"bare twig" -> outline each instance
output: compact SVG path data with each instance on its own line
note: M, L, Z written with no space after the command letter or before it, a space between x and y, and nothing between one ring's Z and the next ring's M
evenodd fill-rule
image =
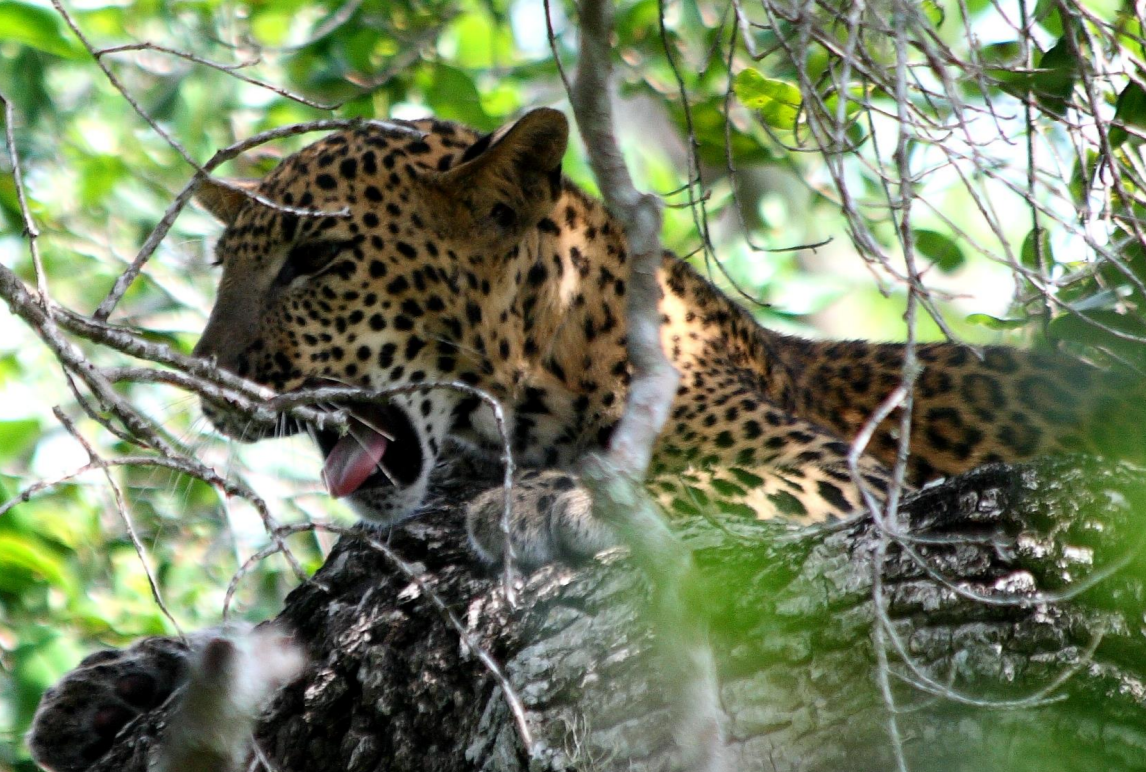
M196 172L177 195L140 249L132 263L116 281L112 289L93 314L93 319L98 322L105 321L139 274L170 229L177 217L201 183L218 166L248 150L271 141L310 132L344 129L362 125L361 120L320 120L266 131L235 143L218 151L202 166L189 160ZM272 201L247 188L223 183L269 209L304 217L346 217L350 212L344 207L335 211L327 211L299 208ZM416 129L398 123L378 121L370 122L396 132L421 135Z
M45 307L50 301L46 277L38 245L39 231L30 213L20 160L17 153L14 133L15 114L9 99L0 92L0 101L4 106L5 132L5 143L12 166L12 172L23 222L24 232L27 237L35 273L40 304Z
M334 110L338 105L320 103L275 85L250 77L239 70L258 64L257 59L231 64L224 64L206 59L190 53L148 42L143 42L109 47L95 50L94 55L98 58L127 52L152 51L172 56L226 73L244 82L270 91L290 100L320 110Z
M67 431L83 448L90 458L90 466L101 469L112 492L116 508L146 576L153 599L160 610L167 618L181 637L184 635L182 629L167 607L161 593L146 551L140 539L120 488L110 473L109 466L82 435L63 411L58 406L53 409L53 413Z

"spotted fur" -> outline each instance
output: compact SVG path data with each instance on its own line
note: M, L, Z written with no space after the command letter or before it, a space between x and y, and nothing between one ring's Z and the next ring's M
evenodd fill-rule
M260 196L286 206L329 213L311 217L278 210L214 184L200 198L228 226L217 247L223 272L216 306L198 349L232 371L283 391L331 381L377 390L427 381L456 380L483 389L503 403L517 461L525 468L571 470L580 456L605 444L621 412L631 373L625 350L625 299L630 263L624 234L604 206L559 175L568 127L562 114L542 108L491 136L436 120L364 125L329 136L291 157L257 185ZM862 501L844 462L852 438L902 378L902 345L861 342L814 342L765 330L685 262L666 253L660 273L663 347L683 376L668 425L659 440L648 485L670 514L708 511L810 522L852 513ZM1096 450L1093 415L1111 407L1096 387L1104 376L1079 363L1002 348L929 343L918 348L923 369L915 393L908 481L914 485L995 460L1015 460L1058 451ZM500 442L489 409L453 390L394 396L382 421L399 435L379 464L390 467L390 481L357 489L347 497L366 519L389 524L415 513L425 494L426 478L448 435L496 453ZM867 486L879 497L886 491L897 444L898 416L881 424L860 467ZM244 436L245 420L208 405L214 423L231 435ZM485 555L495 556L500 538L479 523L471 526ZM520 517L564 493L525 485L532 496ZM550 527L525 521L520 530L554 542ZM562 551L551 545L532 551L547 558ZM557 471L548 477L575 486L575 478Z

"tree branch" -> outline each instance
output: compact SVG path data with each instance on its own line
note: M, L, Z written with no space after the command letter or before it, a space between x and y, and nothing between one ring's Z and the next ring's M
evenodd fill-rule
M881 535L870 516L796 533L782 524L728 519L683 521L682 538L696 557L700 583L686 600L693 614L708 618L728 724L729 767L754 771L884 769L893 764L871 633L877 615L872 592L873 571L881 576L892 638L890 671L906 765L915 772L1002 769L1012 772L1134 768L1146 757L1146 700L1140 691L1146 642L1139 632L1146 581L1141 565L1139 517L1146 500L1138 469L1059 459L1022 467L990 466L911 497L903 502L904 536L916 547L913 555L891 540L882 563L875 561ZM656 641L662 622L645 614L657 590L624 552L609 553L583 569L549 566L525 578L519 608L507 605L501 583L477 565L460 529L466 499L482 486L446 480L439 500L452 502L390 535L384 546L414 570L416 581L379 550L374 536L342 538L314 582L293 592L278 623L295 631L312 665L303 680L287 689L259 730L260 747L279 768L334 772L384 767L397 772L435 770L651 772L673 766L673 699ZM467 634L500 663L533 731L533 754L527 754L497 681L432 605L431 590L452 610ZM130 726L94 772L141 772L164 719L161 710ZM1121 567L1070 600L1046 603L1031 599L1082 584L1114 564ZM958 586L1001 601L990 605L950 589Z
M658 437L668 417L680 378L661 346L660 284L658 278L664 258L660 244L661 202L656 196L636 192L613 131L611 47L613 0L581 0L581 47L577 72L570 96L590 162L607 205L626 231L630 268L626 303L626 346L632 375L624 411L611 436L607 453L591 455L581 463L581 478L593 497L594 515L614 527L653 583L651 616L656 622L656 639L673 719L681 769L716 772L726 769L724 719L720 704L716 668L704 618L695 614L686 600L697 580L691 554L670 529L642 486Z

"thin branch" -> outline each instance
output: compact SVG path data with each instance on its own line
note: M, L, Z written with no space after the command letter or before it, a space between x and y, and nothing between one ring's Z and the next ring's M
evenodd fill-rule
M152 51L172 56L226 73L241 81L272 92L292 101L320 110L328 111L336 109L339 105L320 103L274 85L246 75L239 70L258 64L258 59L228 65L206 59L187 52L147 42L113 46L95 50L94 55L98 58L127 52Z
M88 455L91 466L101 469L112 493L115 506L146 576L153 599L160 610L172 624L180 637L184 636L183 630L167 607L164 601L145 549L140 539L120 488L110 473L109 464L105 462L78 430L64 412L58 406L53 408L53 413L66 430L83 448Z
M622 223L627 237L632 276L627 297L627 347L633 375L625 410L610 441L609 458L619 472L639 481L645 477L655 440L664 426L679 377L661 348L658 306L661 291L657 276L663 260L659 239L661 201L655 196L636 192L613 132L610 37L612 29L612 4L601 0L586 0L581 7L581 47L577 74L571 98L579 128L589 154L590 162L609 210Z
M409 126L387 121L364 121L356 120L322 120L292 125L263 132L219 150L202 166L190 161L196 172L177 195L140 249L132 263L117 279L112 289L93 314L93 319L99 323L106 320L137 277L199 185L220 165L253 148L271 141L309 132L348 129L368 124L378 126L388 130L421 136L421 132ZM273 201L247 188L216 180L233 190L270 209L302 217L349 217L349 210L345 207L332 211L315 210L290 206Z
M40 305L46 308L50 300L46 277L38 245L39 231L32 218L26 192L20 160L17 152L14 132L15 116L11 101L1 92L0 101L4 106L5 134L5 146L11 162L14 182L25 235L27 236L37 283L37 289Z

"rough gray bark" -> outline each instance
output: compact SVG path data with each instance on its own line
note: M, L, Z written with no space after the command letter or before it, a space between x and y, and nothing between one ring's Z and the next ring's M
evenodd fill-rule
M642 612L649 588L621 551L581 568L549 567L526 577L516 612L506 607L498 578L474 563L461 532L464 489L453 489L447 505L392 533L389 546L425 571L425 580L504 666L526 707L540 753L530 765L494 681L417 587L362 541L343 538L313 582L293 592L280 619L297 630L313 661L303 681L288 688L261 728L261 745L280 770L662 770L672 765L670 726L650 646L650 622ZM969 590L998 597L1035 586L1046 593L1078 588L1111 566L1118 570L1074 597L1054 601L996 604L960 595L930 575L894 543L883 568L890 617L921 672L963 694L984 700L1017 700L1072 674L1038 706L981 707L926 693L893 676L906 757L910 770L1105 770L1146 768L1146 559L1142 558L1144 491L1139 470L1096 462L1056 460L1025 467L987 467L917 495L904 505L917 550L932 568ZM694 591L695 613L709 615L736 768L747 770L881 770L893 768L884 705L875 683L872 638L871 560L878 538L867 519L820 531L794 533L775 523L695 521L682 527L706 582ZM99 770L137 770L163 719L160 713L130 726ZM894 652L894 674L918 681Z

